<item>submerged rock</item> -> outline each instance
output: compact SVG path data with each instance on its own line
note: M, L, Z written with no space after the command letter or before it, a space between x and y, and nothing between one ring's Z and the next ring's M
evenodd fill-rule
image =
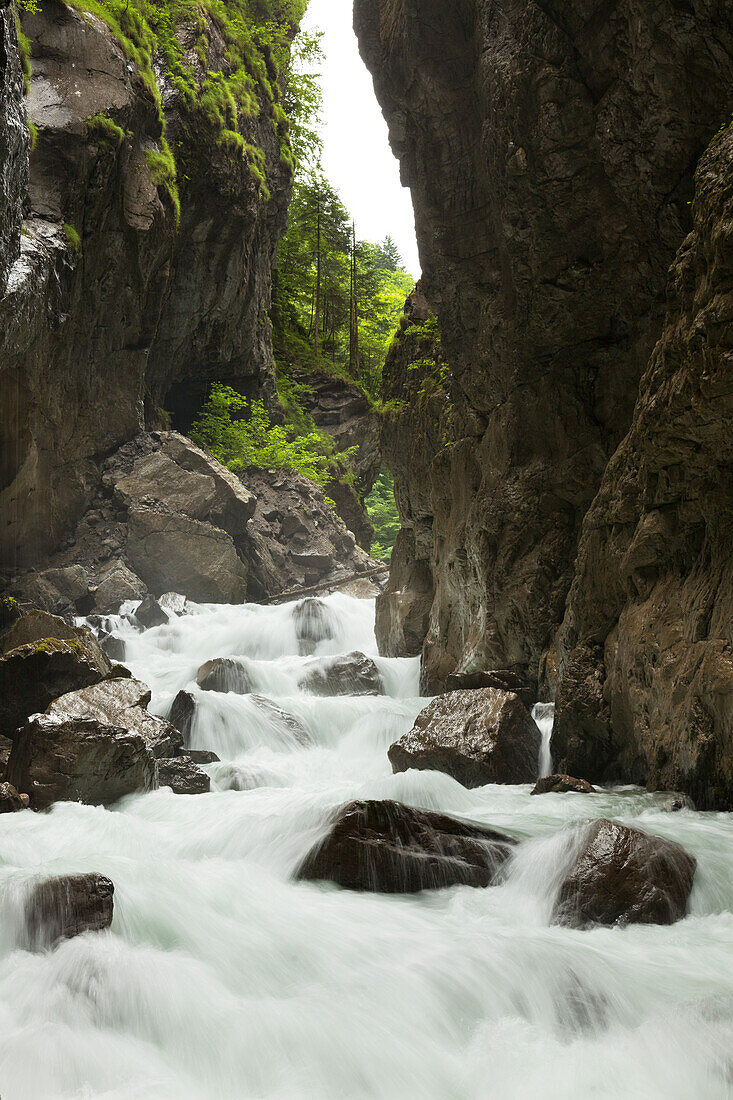
M0 732L11 737L16 729L32 714L43 710L55 699L66 692L96 684L109 674L112 666L89 631L79 631L77 636L69 638L49 637L17 646L0 657Z
M299 683L301 690L319 696L367 695L381 695L385 692L383 681L374 661L362 653L356 651L345 655L323 659L321 665L312 669Z
M606 925L636 923L670 924L684 917L696 867L696 860L678 844L605 819L590 823L574 863L561 885L554 917L555 922L581 928L596 924Z
M159 786L169 786L176 795L208 793L211 788L211 779L194 761L190 754L179 757L158 761L158 776Z
M562 774L553 774L539 779L530 793L536 795L551 793L566 793L570 792L583 793L597 793L595 787L586 780L576 778Z
M279 727L286 737L290 737L300 745L309 746L313 744L313 740L309 732L295 716L277 706L267 697L255 694L252 698L252 702L265 714L270 722Z
M171 723L148 712L146 708L151 698L150 689L142 682L129 677L107 680L97 685L64 695L52 703L46 712L49 716L61 718L89 718L139 734L156 758L163 758L177 755L183 744L182 735Z
M469 789L489 783L527 783L535 780L541 739L540 731L517 695L491 688L450 692L434 699L418 716L412 729L389 748L388 753L394 773L412 769L444 771Z
M25 905L25 925L26 947L35 951L53 947L58 941L91 931L102 931L112 924L114 905L113 901L114 885L111 880L98 873L85 873L61 876L40 883L32 888Z
M200 667L197 674L197 683L202 690L221 692L233 692L239 694L247 694L251 692L252 686L248 675L243 665L234 659L230 658L218 658L207 662Z
M326 838L310 852L297 871L299 879L326 880L351 890L393 893L409 893L461 884L477 887L487 887L509 855L514 841L510 838L487 828L469 825L445 815L413 809L400 803L388 801L354 801L340 810Z
M311 656L320 642L333 639L333 615L327 605L320 599L311 597L300 601L293 609L292 613L300 656Z
M148 744L142 735L96 719L54 714L35 714L17 733L7 766L7 779L19 790L28 792L32 809L43 810L56 801L78 801L92 805L109 804L128 794L153 789L157 784L156 760Z
M0 782L0 813L16 812L29 807L30 801L28 794L20 794L13 785L7 782Z

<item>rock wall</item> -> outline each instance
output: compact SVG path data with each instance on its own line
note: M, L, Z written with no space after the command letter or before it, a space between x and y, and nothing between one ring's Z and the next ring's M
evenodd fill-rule
M270 273L277 243L285 225L291 178L264 89L259 86L260 111L239 116L239 143L225 142L216 118L189 111L178 85L154 59L157 94L104 23L53 0L44 0L41 13L23 15L24 32L30 37L32 78L25 106L38 135L25 188L23 142L27 149L17 50L9 10L2 10L0 159L0 276L10 272L0 307L0 403L4 412L0 429L0 569L13 570L43 563L70 533L98 490L101 460L146 427L160 427L162 406L183 422L214 378L247 392L274 393L269 321ZM223 40L214 22L176 29L195 82L202 83L209 69L226 69ZM165 153L163 126L157 95L162 99L167 140L177 155L180 223ZM264 188L243 142L263 150L268 178ZM19 235L18 211L26 215Z
M476 0L355 0L355 25L415 208L425 293L437 315L451 374L452 421L450 446L425 455L423 467L399 457L392 463L399 494L416 515L432 516L432 532L418 548L407 529L398 549L397 568L409 589L425 598L426 572L416 565L431 560L435 589L424 648L425 682L438 686L449 673L499 667L520 672L531 685L550 678L546 668L554 633L563 618L582 523L611 456L629 429L641 375L663 326L666 272L689 228L694 169L701 155L733 106L733 19L723 0L601 2L597 0L510 0L502 5ZM406 412L401 430L422 447L424 414Z
M716 137L697 169L693 229L681 246L670 272L667 311L662 334L643 378L631 428L606 469L600 489L583 523L575 578L556 648L560 685L552 749L561 769L583 777L624 779L689 792L699 808L733 808L733 131L730 127Z

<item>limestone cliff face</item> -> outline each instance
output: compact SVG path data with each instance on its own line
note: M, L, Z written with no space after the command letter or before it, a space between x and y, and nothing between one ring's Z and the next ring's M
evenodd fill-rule
M629 428L641 376L663 326L666 272L689 228L694 169L709 140L733 108L733 18L725 0L602 2L598 0L428 0L355 0L355 25L414 205L427 299L436 311L451 372L452 422L450 446L426 455L423 469L408 460L409 447L392 457L398 492L433 528L418 550L404 534L397 565L408 585L427 585L427 569L413 582L410 567L431 560L434 592L424 651L426 682L437 686L450 672L496 667L520 671L532 684L545 675L546 655L564 613L581 526L611 456ZM424 413L405 411L401 429L415 442L424 428Z
M153 60L170 143L179 166L180 225L165 163L161 113L150 86L103 22L51 0L44 0L42 13L22 17L30 41L32 77L25 106L10 12L2 11L3 50L0 54L0 277L8 275L0 305L0 403L4 412L0 433L0 569L42 564L70 532L98 489L101 460L145 427L160 427L160 407L168 408L176 423L185 421L213 378L248 392L274 392L268 318L271 264L286 218L291 179L262 88L260 113L240 117L241 145L221 142L221 128L187 111L177 88ZM197 80L226 64L216 26L177 29ZM267 190L241 150L244 141L264 151ZM38 131L25 187L27 129L21 123L24 106ZM202 35L208 44L206 58L200 56Z
M631 429L606 469L598 493L583 523L575 578L557 647L560 685L552 754L575 775L626 779L690 792L699 808L733 807L733 129L717 135L697 170L693 229L681 246L669 275L667 312L662 334L642 380Z

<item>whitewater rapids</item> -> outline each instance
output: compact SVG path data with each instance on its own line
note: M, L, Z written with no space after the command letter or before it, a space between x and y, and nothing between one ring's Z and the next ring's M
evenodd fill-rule
M222 761L208 766L213 793L178 797L166 789L130 798L109 809L58 803L46 814L21 813L0 817L0 1094L3 1100L153 1100L331 1100L354 1097L393 1100L583 1100L591 1098L715 1100L733 1095L733 823L730 814L661 811L663 799L632 788L587 795L530 796L530 786L465 789L446 775L419 771L392 776L386 752L427 702L418 696L418 662L376 657L373 602L335 595L324 600L335 629L311 657L299 656L292 607L189 606L189 613L139 635L121 619L129 669L153 688L152 710L165 715L179 689L193 690L201 703L192 735L195 747L213 749ZM456 888L406 897L349 893L328 885L291 881L292 872L325 830L333 808L353 798L390 798L490 825L522 839L502 885L486 889ZM687 919L677 924L577 931L549 925L553 902L580 821L599 816L612 817L681 842L699 861ZM11 901L32 876L98 870L115 882L115 916L111 930L78 937L34 955L17 947ZM386 697L318 698L298 691L299 675L321 657L354 650L373 655L387 687ZM197 691L194 675L204 660L240 656L257 691L297 717L314 741L304 747L245 696ZM551 711L536 711L544 736L538 771L548 771Z

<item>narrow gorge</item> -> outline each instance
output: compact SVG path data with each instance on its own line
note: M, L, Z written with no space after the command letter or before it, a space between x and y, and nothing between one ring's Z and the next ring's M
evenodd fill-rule
M0 1094L4 1100L454 1100L733 1097L733 91L733 9L727 0L353 0L318 0L0 0L0 1014ZM396 175L413 205L417 248Z

